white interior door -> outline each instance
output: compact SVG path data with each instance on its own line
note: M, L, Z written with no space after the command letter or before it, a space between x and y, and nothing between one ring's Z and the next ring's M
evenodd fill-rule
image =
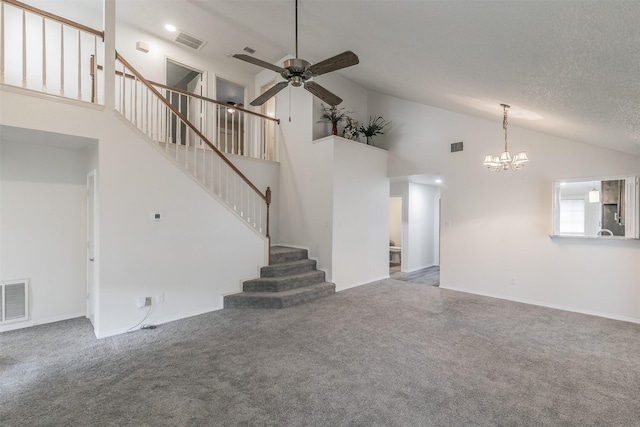
M87 175L87 204L86 208L87 222L86 220L87 227L86 238L87 242L86 246L87 250L86 268L87 274L86 316L95 327L95 317L97 298L95 273L96 275L95 248L95 217L96 213L95 204L96 182L96 171L94 170Z

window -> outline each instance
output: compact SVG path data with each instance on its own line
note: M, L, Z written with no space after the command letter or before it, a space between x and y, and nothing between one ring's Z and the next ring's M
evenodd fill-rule
M585 203L584 199L562 199L560 202L560 217L559 232L569 234L585 234Z

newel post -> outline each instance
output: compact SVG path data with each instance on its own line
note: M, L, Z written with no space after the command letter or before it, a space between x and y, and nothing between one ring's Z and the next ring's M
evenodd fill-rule
M270 210L271 196L271 192L270 187L267 187L267 189L265 193L267 209L266 212L266 236L268 240L268 247L269 245L268 254L268 262L270 266L270 246L271 248L270 239L270 230L269 226L270 222Z

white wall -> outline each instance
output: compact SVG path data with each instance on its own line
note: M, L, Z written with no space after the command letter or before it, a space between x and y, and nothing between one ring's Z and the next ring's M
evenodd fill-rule
M314 78L316 82L342 98L343 102L337 108L344 108L344 112L350 117L359 121L361 124L368 121L367 110L367 91L351 82L334 73L331 73ZM329 106L317 98L313 96L313 116L314 120L313 131L313 139L319 139L331 134L332 124L319 121L322 114L322 105ZM338 124L338 135L341 136L345 123ZM360 137L364 142L364 136Z
M393 195L390 199L390 219L389 223L390 233L390 241L393 241L396 246L402 246L402 207L403 201L402 197L393 197Z
M402 271L410 272L438 264L439 233L438 228L438 205L440 194L438 187L409 182L408 186L409 194L408 198L407 251L402 267Z
M136 309L136 297L165 295L165 304L154 304L146 323L159 323L221 308L223 294L240 291L241 280L256 277L266 258L266 243L264 239L194 183L192 179L175 166L112 112L71 102L57 102L41 96L26 96L22 91L4 90L0 100L1 124L93 138L99 141L98 197L99 201L99 253L96 266L99 271L99 316L96 334L101 337L123 332L142 320L147 309ZM164 214L164 221L151 221L151 214L159 211Z
M388 133L380 137L381 145L389 149L390 176L401 176L425 173L440 173L443 179L442 198L441 287L640 322L640 241L609 241L550 239L552 229L552 181L567 178L640 174L640 158L519 128L517 119L510 120L509 135L510 148L514 151L527 150L530 163L520 172L489 173L482 165L484 154L500 152L502 132L501 117L488 121L446 111L378 94L369 94L369 111L394 122ZM464 152L450 153L450 143L464 141Z
M7 138L8 131L4 127L0 141L0 229L2 233L0 241L0 281L30 278L30 319L28 325L50 322L84 315L86 307L86 251L85 247L86 225L86 175L88 171L90 149L84 145L73 148L73 143L64 146L44 145L42 136L14 138ZM0 327L0 331L20 327L19 322Z
M333 207L332 278L337 290L341 290L389 277L389 250L388 246L389 234L389 180L387 176L387 153L383 150L339 137L329 137L318 141L314 144L333 144L332 168L333 172Z

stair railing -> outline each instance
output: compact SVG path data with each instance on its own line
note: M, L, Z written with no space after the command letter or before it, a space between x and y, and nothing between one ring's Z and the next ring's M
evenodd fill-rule
M83 101L97 102L97 79L91 77L96 76L95 61L90 61L90 57L103 57L104 32L92 28L15 0L0 0L0 83L21 87ZM8 64L5 57L13 58Z
M116 110L153 141L157 143L181 165L208 189L222 200L231 209L257 231L269 238L269 209L271 201L271 191L268 187L264 194L187 118L181 103L175 104L168 99L136 70L120 55L116 52Z

